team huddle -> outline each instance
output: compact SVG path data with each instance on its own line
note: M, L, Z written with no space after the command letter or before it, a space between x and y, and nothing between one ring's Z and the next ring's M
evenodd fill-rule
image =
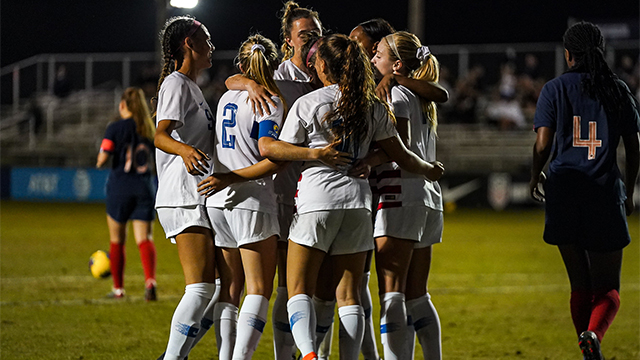
M385 359L411 359L418 337L425 359L442 359L440 321L427 289L432 245L442 241L443 223L442 193L438 182L445 169L436 159L437 119L436 103L448 100L448 93L438 84L439 65L435 55L412 33L394 30L384 19L374 19L360 24L348 35L325 35L318 14L289 0L282 11L282 50L262 35L252 35L240 46L236 63L241 73L230 77L216 110L211 110L195 80L201 71L211 67L212 39L206 27L189 15L169 18L161 34L164 64L158 85L155 134L139 137L154 140L158 184L154 206L167 238L176 244L186 283L185 292L174 313L164 359L183 359L213 325L219 359L251 359L265 326L276 273L278 280L272 318L274 359L328 359L335 307L339 317L339 355L341 359L380 359L376 345L369 285L371 258L375 256L381 309L379 329ZM107 207L109 226L123 226L129 219L149 224L153 215L136 216L131 203ZM145 255L151 263L147 278L148 300L155 300L155 252ZM123 255L114 274L114 297L123 296L122 271L124 263ZM149 225L140 229L142 241L152 238ZM101 151L114 154L114 145L106 142ZM133 160L147 162L150 156L139 157L136 151ZM122 119L136 115L121 111ZM133 105L123 97L124 109Z

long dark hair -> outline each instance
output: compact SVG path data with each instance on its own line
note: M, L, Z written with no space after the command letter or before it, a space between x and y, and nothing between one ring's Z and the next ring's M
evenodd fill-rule
M375 18L358 24L369 38L374 42L381 41L384 37L388 35L396 32L396 30L385 20L381 18Z
M371 66L369 59L365 51L359 43L341 34L335 34L322 39L316 55L326 62L328 70L327 79L338 84L341 94L336 109L326 114L324 120L332 124L332 131L337 141L341 139L350 139L358 142L364 139L369 129L369 123L365 120L370 116L374 101L385 105L390 114L388 106L375 95L375 83Z
M625 108L630 104L638 109L638 103L629 90L610 69L604 57L605 43L604 38L600 30L595 24L587 22L579 22L570 27L563 36L564 47L575 60L575 64L568 72L583 72L589 75L583 78L582 85L583 90L588 96L601 102L607 115L612 116L614 121L621 117Z
M184 60L184 54L181 48L182 43L191 31L193 26L197 25L195 18L188 16L175 16L167 20L159 36L162 49L162 58L163 64L157 88L157 93L159 92L161 85L166 77L172 72L180 68Z

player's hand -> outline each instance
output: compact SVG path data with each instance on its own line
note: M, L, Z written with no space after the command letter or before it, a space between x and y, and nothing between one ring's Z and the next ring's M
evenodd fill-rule
M428 171L426 175L427 180L434 181L435 181L439 180L442 176L445 170L443 165L441 162L437 161L430 162L430 164L434 167Z
M192 146L185 145L183 153L179 155L183 158L182 159L189 174L194 175L198 175L200 176L208 173L208 169L209 165L206 160L211 160L210 157L200 150Z
M360 158L348 172L348 175L354 177L366 179L368 178L371 172L371 166L367 163L361 159Z
M383 76L383 77L378 84L375 90L376 94L381 101L391 102L391 88L396 84L395 79L395 74L388 74Z
M625 205L625 211L627 216L629 216L634 212L635 208L635 203L632 195L628 195L624 205Z
M339 151L334 148L340 144L340 141L335 143L327 145L325 148L316 149L316 159L327 165L339 170L350 164L352 161L351 154L344 152Z
M248 95L249 99L251 102L253 113L262 116L266 113L267 115L271 115L269 104L271 104L275 108L277 106L271 97L275 95L268 90L263 86L252 80L247 87Z
M209 197L218 192L224 189L233 183L234 183L234 176L230 173L215 173L204 180L198 183L198 188L197 190L201 196Z
M529 186L530 191L530 195L535 201L540 202L545 202L545 195L543 186L546 180L546 175L542 171L538 177L532 177Z

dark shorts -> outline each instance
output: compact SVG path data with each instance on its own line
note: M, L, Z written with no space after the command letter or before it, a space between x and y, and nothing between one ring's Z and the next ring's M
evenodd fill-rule
M545 186L545 222L544 241L553 245L564 245L573 244L590 251L605 252L620 250L630 243L630 238L626 218L624 204L626 197L625 187L621 179L611 179L606 185L598 184L581 173L571 173L559 175L550 174Z
M139 181L122 181L110 178L106 187L106 208L108 216L121 223L125 223L129 220L153 221L155 218L155 192L151 182L147 179L143 179Z

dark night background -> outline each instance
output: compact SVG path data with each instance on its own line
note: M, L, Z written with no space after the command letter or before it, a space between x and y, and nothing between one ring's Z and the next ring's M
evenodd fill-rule
M1 4L1 65L5 66L34 55L46 53L127 52L140 52L153 51L156 39L155 20L155 0L60 0L3 0ZM632 0L616 1L589 0L577 1L547 0L527 1L445 0L439 1L426 1L425 35L422 41L427 44L461 44L521 42L559 42L570 17L594 21L631 20L637 22L640 2ZM200 0L198 7L187 11L206 24L210 31L214 45L220 50L234 50L251 32L259 32L279 43L279 14L283 1L274 0L256 1L228 0ZM407 28L407 0L379 1L299 0L298 4L318 10L324 27L334 32L348 33L357 23L376 17L383 17L399 30ZM173 9L168 11L168 15L178 15L186 11Z

